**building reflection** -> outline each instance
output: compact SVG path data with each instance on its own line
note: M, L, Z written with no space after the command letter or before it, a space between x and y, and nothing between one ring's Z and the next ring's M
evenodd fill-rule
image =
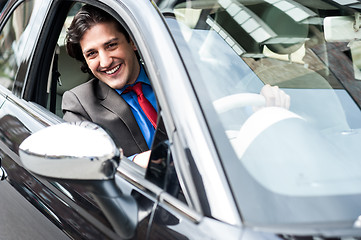
M15 117L11 115L6 115L1 118L0 119L0 137L1 141L7 145L11 150L17 153L19 149L19 145L21 144L23 140L31 134L30 130L18 119Z

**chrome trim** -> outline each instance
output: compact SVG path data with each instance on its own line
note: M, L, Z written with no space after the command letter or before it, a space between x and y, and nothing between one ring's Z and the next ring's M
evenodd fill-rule
M121 177L121 178L129 183L134 187L141 190L142 191L150 197L157 198L163 190L157 186L145 179L145 169L144 169L132 162L128 159L124 157L121 160L119 165L117 169L117 176Z
M10 94L12 94L10 90L2 85L0 85L0 96L1 96L5 98Z
M179 200L175 198L171 195L165 192L162 192L159 198L159 202L164 204L169 207L182 214L182 216L186 217L190 220L195 223L200 223L203 217L202 215L190 208L185 204Z
M21 99L12 94L8 94L7 97L8 102L13 104L24 111L34 119L35 119L44 126L48 126L61 123L65 121L56 115L52 113L47 109L41 106L34 102L29 102L23 99Z
M195 223L200 223L203 218L203 216L197 212L190 208L185 204L181 201L175 198L171 195L165 192L161 192L163 193L159 196L159 202L164 204L169 207L182 214L183 217L187 217L190 220Z
M188 160L183 146L176 131L172 136L173 142L171 145L171 150L174 159L181 159L178 161L174 160L175 167L179 180L180 185L184 192L184 195L188 204L199 212L202 212L202 207L199 199L197 190L195 186L191 172L190 166L188 161L181 160L182 159L186 159ZM197 195L197 198L193 197Z

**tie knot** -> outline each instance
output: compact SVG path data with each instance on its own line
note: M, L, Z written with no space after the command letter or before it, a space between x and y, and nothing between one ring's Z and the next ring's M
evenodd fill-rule
M142 89L142 87L141 82L136 83L134 86L130 86L126 88L123 92L124 93L131 92L129 91L134 91L136 94L138 96L142 94L143 94Z

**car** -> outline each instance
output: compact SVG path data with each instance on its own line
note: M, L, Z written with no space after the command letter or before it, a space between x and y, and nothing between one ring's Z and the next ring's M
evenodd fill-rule
M361 147L361 56L360 5L359 1L321 0L199 0L8 0L0 15L0 221L0 239L261 239L357 239L361 237ZM61 107L62 95L66 91L88 80L92 77L80 71L80 64L67 55L64 44L66 31L74 15L85 4L93 5L108 12L124 26L137 46L139 55L156 95L160 117L164 124L168 139L152 147L150 161L146 170L129 160L121 147L116 145L109 130L91 122L64 122ZM278 87L290 96L290 107L280 107L262 94L262 87L267 84Z

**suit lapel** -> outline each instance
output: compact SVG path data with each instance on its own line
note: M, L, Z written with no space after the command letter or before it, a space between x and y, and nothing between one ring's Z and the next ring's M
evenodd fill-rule
M119 120L123 122L127 127L132 136L134 141L142 151L148 150L147 144L137 123L133 114L129 106L119 94L114 90L104 83L98 80L99 84L98 98L101 100L100 102L103 106L113 113L118 116Z

